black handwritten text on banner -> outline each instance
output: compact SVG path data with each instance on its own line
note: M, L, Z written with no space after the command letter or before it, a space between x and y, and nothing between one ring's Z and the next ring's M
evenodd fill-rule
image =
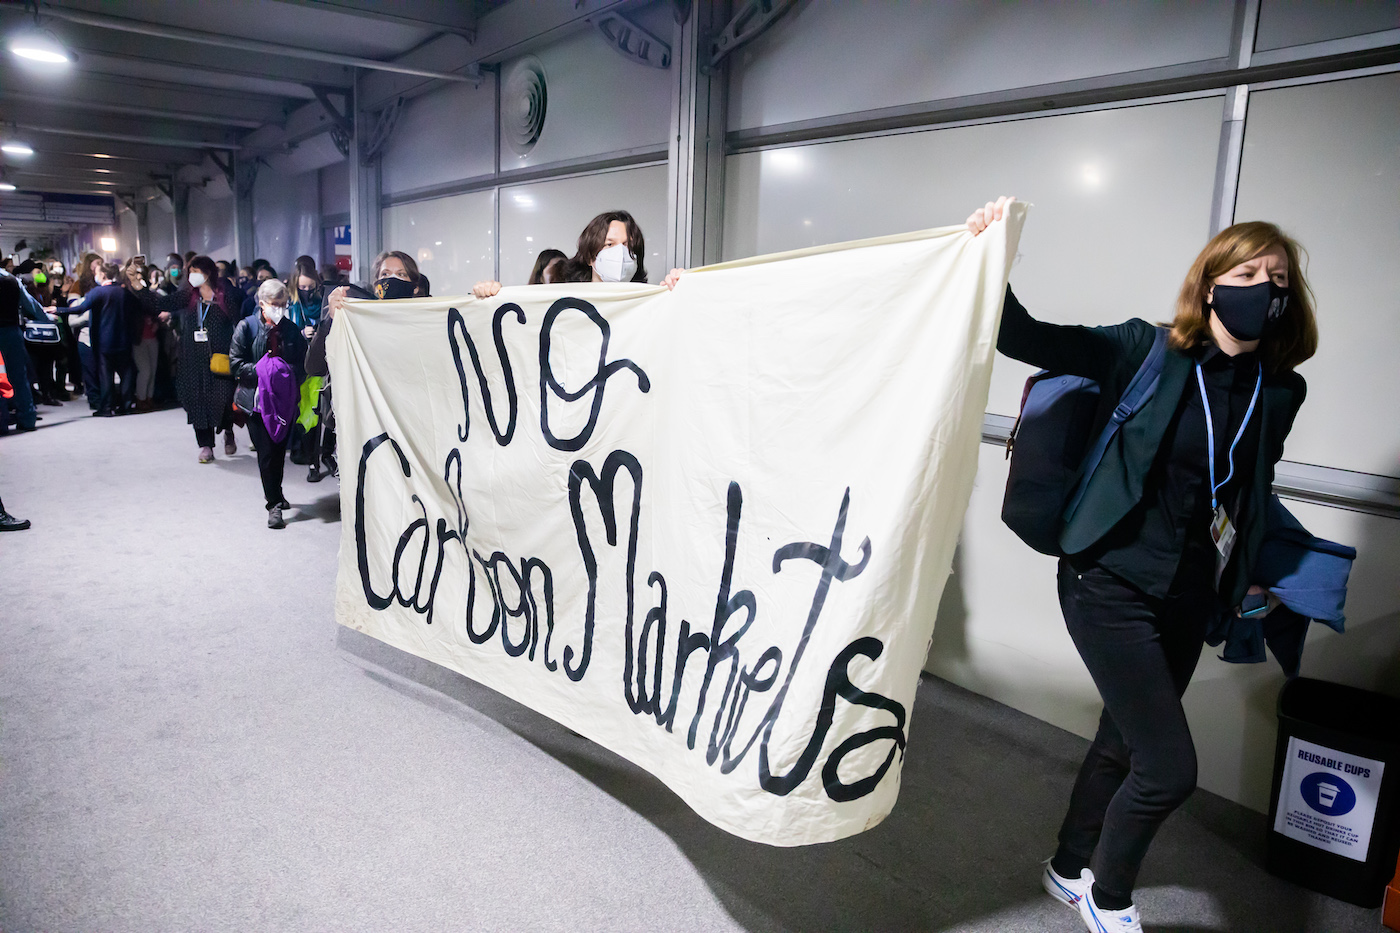
M1002 294L1025 212L1021 206L976 239L954 227L691 270L674 292L631 284L513 287L487 302L469 298L349 303L336 320L328 342L341 454L344 527L337 586L338 621L477 680L581 732L657 775L704 817L735 834L776 845L814 844L859 832L881 821L896 799L913 695L971 487Z

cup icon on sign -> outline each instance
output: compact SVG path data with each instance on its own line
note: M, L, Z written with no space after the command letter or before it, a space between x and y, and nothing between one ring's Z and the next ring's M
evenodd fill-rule
M1340 790L1339 786L1326 782L1320 782L1317 786L1317 792L1320 804L1330 809L1335 806Z

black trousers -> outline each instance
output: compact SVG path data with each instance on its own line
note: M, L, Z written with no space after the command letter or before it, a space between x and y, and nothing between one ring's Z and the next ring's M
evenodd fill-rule
M1209 619L1219 603L1209 579L1201 579L1166 599L1153 598L1097 566L1079 574L1062 559L1058 577L1059 597L1069 633L1105 702L1098 731L1079 772L1059 837L1060 853L1088 860L1096 881L1109 895L1130 898L1142 861L1160 825L1195 789L1198 763L1181 699L1199 660Z
M98 410L102 412L125 410L134 398L134 367L130 350L96 353L96 358L100 396ZM116 382L120 376L120 387Z
M256 450L258 465L266 502L265 507L270 510L281 503L284 498L282 488L285 466L285 457L290 433L280 442L274 442L269 435L260 415L251 412L248 423L248 430Z

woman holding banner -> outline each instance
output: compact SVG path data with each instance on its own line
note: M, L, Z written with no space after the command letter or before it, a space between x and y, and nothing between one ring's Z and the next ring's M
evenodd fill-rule
M623 282L646 283L648 278L645 266L645 238L634 217L628 211L616 210L602 213L594 217L580 234L575 255L561 264L557 278L551 275L551 282ZM474 286L473 295L480 299L492 297L501 290L501 282L483 281ZM672 289L682 270L673 269L662 283Z
M1274 470L1307 387L1294 368L1314 354L1318 338L1311 298L1298 258L1301 247L1271 223L1238 223L1215 236L1192 263L1179 294L1156 392L1133 417L1135 430L1121 432L1122 457L1105 458L1086 484L1083 504L1066 525L1061 541L1091 542L1059 560L1058 588L1067 628L1105 703L1099 728L1075 782L1055 853L1041 878L1048 893L1079 911L1090 931L1141 931L1132 892L1140 865L1161 823L1190 796L1196 784L1196 755L1181 699L1199 659L1209 621L1240 606L1250 592L1251 569L1260 547ZM1008 288L998 342L1000 352L1043 369L1087 377L1099 383L1103 402L1095 428L1099 430L1151 350L1157 330L1139 318L1111 327L1058 326L1033 320ZM966 224L974 236L1002 218L1011 198L1003 197L972 213Z

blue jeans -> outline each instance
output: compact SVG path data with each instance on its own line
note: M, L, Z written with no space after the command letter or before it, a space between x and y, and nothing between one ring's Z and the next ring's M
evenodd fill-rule
M9 411L13 412L13 422L23 429L33 429L36 425L36 412L31 387L31 375L28 369L28 359L20 326L0 327L0 355L4 358L8 379L14 388L14 398L7 400L0 396L0 432L9 424Z

